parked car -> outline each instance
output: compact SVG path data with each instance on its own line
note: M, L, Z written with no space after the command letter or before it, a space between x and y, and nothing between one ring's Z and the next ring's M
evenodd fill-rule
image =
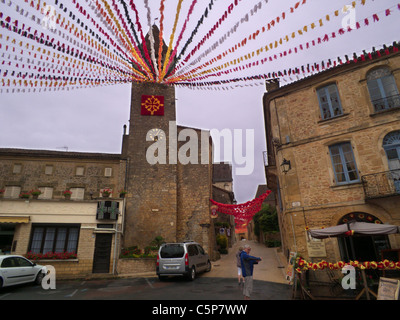
M158 253L157 260L156 272L160 280L162 280L168 276L184 276L193 281L198 273L205 272L209 272L211 269L211 263L208 255L201 246L201 245L193 241L187 241L179 243L168 243L161 245Z
M4 255L0 257L0 288L3 287L33 282L40 285L46 273L46 268L33 262L32 262L24 257L15 255Z

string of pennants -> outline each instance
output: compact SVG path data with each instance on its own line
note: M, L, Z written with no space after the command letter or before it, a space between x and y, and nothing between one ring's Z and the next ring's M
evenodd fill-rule
M139 82L154 82L197 89L215 89L248 85L243 83L274 78L303 77L341 64L361 61L398 51L400 45L396 42L390 47L357 56L325 60L280 70L269 70L268 63L326 43L332 39L379 22L384 18L400 11L399 4L357 22L354 30L350 28L332 31L317 38L278 53L272 52L294 38L324 25L324 21L330 21L339 16L339 9L305 26L242 56L228 61L229 57L281 23L286 22L300 7L308 5L307 0L301 0L285 10L274 19L257 29L239 42L202 64L202 60L216 51L245 24L268 4L268 0L264 0L252 5L242 18L233 24L221 38L215 40L214 35L217 29L228 24L230 16L243 1L233 0L208 32L203 35L197 43L193 43L214 7L214 0L210 0L194 29L183 45L184 36L190 20L194 15L195 9L204 4L197 0L191 0L181 31L177 28L179 20L183 14L183 0L178 0L173 27L165 58L161 58L163 43L166 1L160 0L159 15L160 32L157 40L152 33L153 15L148 0L144 1L149 39L147 43L138 8L133 0L73 0L67 3L57 0L52 4L39 0L0 0L0 92L24 92L38 89L59 90ZM257 67L265 72L241 77L223 78ZM350 6L367 5L373 0L356 0ZM208 41L214 42L204 52L198 53ZM159 53L155 52L155 42L159 42ZM215 81L207 81L211 77L219 79ZM221 60L227 61L217 66Z
M254 215L260 211L262 207L262 204L267 197L272 193L269 189L267 192L260 196L252 200L242 204L227 204L219 203L212 199L210 199L211 205L212 203L211 210L211 215L215 217L217 212L234 216L235 222L237 228L241 228L245 226L253 219Z

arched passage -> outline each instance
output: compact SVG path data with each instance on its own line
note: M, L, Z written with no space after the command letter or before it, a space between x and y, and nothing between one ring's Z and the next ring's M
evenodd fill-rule
M357 260L361 262L368 261L381 261L381 251L383 250L390 249L389 239L387 235L376 235L372 236L360 235L353 235L355 236L338 238L341 260L347 262L351 260ZM341 218L338 225L345 224L351 221L355 221L371 223L382 224L382 221L376 217L370 214L361 212L354 212L346 215Z

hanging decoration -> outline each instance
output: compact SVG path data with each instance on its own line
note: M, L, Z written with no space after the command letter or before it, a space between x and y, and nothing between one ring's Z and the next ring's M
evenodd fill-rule
M170 37L170 41L166 55L164 64L161 77L163 78L165 76L167 67L172 49L173 42L175 35L176 30L182 5L183 0L179 0L176 11L177 11L175 18L175 20L172 33Z
M342 261L340 261L333 263L327 262L323 260L317 263L310 262L300 257L296 259L295 269L297 273L301 273L310 270L314 271L327 269L332 270L342 270L344 267L349 266L362 270L400 270L400 262L395 262L387 260L379 261L381 262L371 261L360 262L358 261L351 261L347 263Z
M205 75L209 74L217 70L222 70L238 64L255 56L258 56L262 53L275 49L295 38L297 34L302 35L309 30L316 28L316 22L307 25L295 32L292 32L288 35L282 37L278 40L273 41L267 45L256 50L245 54L238 58L232 60L220 66L211 68L196 74L195 73L206 67L209 67L219 60L223 59L226 60L226 56L236 51L240 48L245 47L247 43L256 38L261 30L247 37L228 50L200 66L191 70L185 74L177 75L179 80L183 81ZM330 21L330 15L338 16L339 9L333 14L325 15L325 20ZM329 41L329 36L326 34L323 39L319 38L318 43ZM262 29L265 31L271 30L271 25L275 26L275 19L272 22L268 24L268 28ZM317 25L321 27L324 26L322 17ZM340 29L338 33L340 34L344 34L344 30ZM353 1L353 9L357 4ZM360 24L358 23L356 28L360 29ZM332 32L333 37L336 37L334 32ZM283 12L282 17L287 16ZM279 16L276 21L280 21ZM302 4L307 3L304 0ZM295 8L298 8L299 3ZM313 44L315 47L315 40ZM215 74L211 74L212 77ZM365 2L362 3L364 6ZM263 60L265 63L266 59ZM352 31L348 29L347 31Z
M210 200L213 206L217 206L212 208L217 212L234 216L237 228L241 228L249 223L253 219L254 215L260 211L262 207L262 204L266 198L270 195L271 191L269 190L264 194L253 200L242 204L225 204L219 203L211 199Z
M22 1L10 0L0 0L0 89L2 93L25 92L36 90L68 90L89 87L140 82L154 82L193 89L212 90L228 90L238 87L262 85L265 80L280 77L283 82L292 81L344 64L361 62L397 52L400 46L396 41L392 46L359 55L354 54L336 59L321 58L317 61L280 70L272 70L271 63L327 43L332 40L339 41L341 36L351 33L360 32L367 27L375 26L386 18L400 12L400 3L358 21L354 26L326 32L313 40L305 39L302 43L288 48L287 44L296 38L300 38L338 18L347 10L371 4L373 0L354 0L348 6L330 13L320 15L302 27L282 35L277 35L276 40L264 40L257 50L248 49L250 45L277 27L286 23L307 5L312 5L306 0L300 0L267 20L261 26L252 24L253 19L270 5L268 0L260 0L250 5L242 0L231 0L223 10L222 14L215 13L215 0L206 3L196 0L189 2L178 0L174 18L166 15L166 0L159 0L159 12L152 12L153 1L145 0L141 3L130 0L74 0L70 1L56 0L50 3L39 0ZM244 25L251 27L244 38L224 48L226 42ZM159 37L155 39L152 27L157 19L159 23ZM166 51L162 38L168 31L170 36ZM240 10L244 12L239 20L233 21L233 14ZM212 25L203 34L199 34L206 22ZM166 18L171 18L171 30L166 30ZM195 12L198 8L203 14L198 17ZM195 26L193 30L187 34L189 25ZM248 75L239 77L234 75L244 73ZM223 35L216 39L217 31ZM191 25L193 18L199 21ZM141 24L143 18L147 23Z

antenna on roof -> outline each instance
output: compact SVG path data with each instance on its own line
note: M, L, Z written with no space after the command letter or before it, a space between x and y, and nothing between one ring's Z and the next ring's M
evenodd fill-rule
M66 152L68 152L68 146L63 146L61 147L57 147L57 149L65 149Z

